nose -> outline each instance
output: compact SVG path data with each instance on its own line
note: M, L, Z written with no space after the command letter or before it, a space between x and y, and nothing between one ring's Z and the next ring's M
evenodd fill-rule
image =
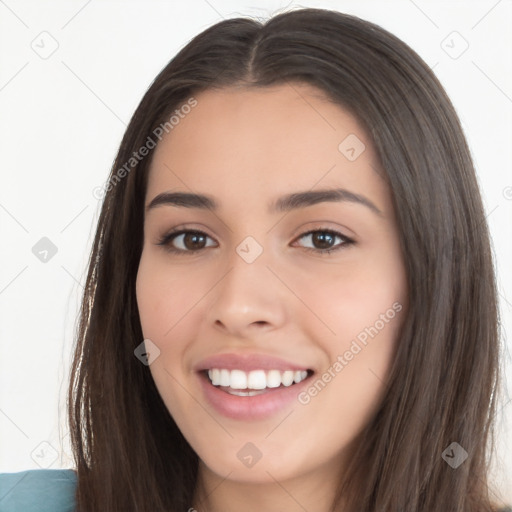
M212 291L212 304L208 312L208 321L214 328L222 331L224 335L241 339L245 338L250 339L261 332L265 332L280 328L287 320L291 297L289 292L280 280L276 276L279 272L271 267L279 267L274 264L270 265L265 251L254 261L250 263L244 260L234 249L222 278Z

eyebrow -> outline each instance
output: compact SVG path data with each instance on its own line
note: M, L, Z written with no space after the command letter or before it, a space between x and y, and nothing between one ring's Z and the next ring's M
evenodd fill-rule
M383 216L382 211L369 199L362 195L354 193L342 188L313 191L296 192L279 198L269 205L269 212L285 212L314 205L323 202L348 202L363 205L379 216ZM146 207L146 212L163 205L179 207L218 210L219 205L213 197L202 194L179 192L164 192L156 196Z

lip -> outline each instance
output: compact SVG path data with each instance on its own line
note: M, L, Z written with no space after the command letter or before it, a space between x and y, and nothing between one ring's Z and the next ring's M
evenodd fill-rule
M313 373L311 368L279 358L257 354L238 355L234 354L220 354L203 359L195 368L206 401L218 414L231 419L242 421L248 421L263 420L283 411L297 400L297 396L304 388L310 384L310 379ZM205 371L212 368L217 368L230 370L237 369L248 372L254 370L277 370L282 371L291 370L298 371L307 370L309 374L307 378L297 384L293 384L287 387L272 388L265 392L254 396L242 396L232 395L213 385L207 375Z
M293 384L288 387L282 387L270 389L264 393L253 396L242 396L232 395L212 385L210 380L204 372L199 372L198 375L205 399L218 413L231 419L245 421L263 420L283 411L296 400L298 395L304 388L310 384L310 376L297 384Z
M238 369L247 372L254 370L271 370L273 369L281 371L292 370L296 371L309 370L312 368L271 356L260 354L233 354L227 353L225 354L218 354L207 358L199 362L194 369L199 372L215 368L231 370Z

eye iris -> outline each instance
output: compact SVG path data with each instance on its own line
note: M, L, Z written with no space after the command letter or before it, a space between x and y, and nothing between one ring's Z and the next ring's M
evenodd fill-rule
M334 241L334 237L332 234L325 232L317 232L312 234L314 245L322 249L326 249L332 247L332 245Z
M183 240L184 244L187 249L192 250L205 247L204 246L205 238L205 236L197 233L186 233ZM200 243L199 244L197 243L199 239L202 239Z

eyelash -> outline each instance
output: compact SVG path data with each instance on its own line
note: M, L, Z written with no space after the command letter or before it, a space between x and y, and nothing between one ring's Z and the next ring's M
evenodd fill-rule
M355 243L353 240L338 232L330 229L314 229L306 232L298 236L295 240L299 240L307 236L317 233L329 234L335 238L338 237L342 239L343 243L328 249L318 249L310 247L303 247L306 251L310 251L319 254L323 256L342 249ZM180 230L172 231L165 235L158 241L157 245L165 247L165 250L171 253L181 255L197 253L205 249L207 247L195 250L188 250L178 249L172 246L171 243L177 237L184 234L192 234L204 236L210 238L206 233L198 230L188 230L182 229Z

